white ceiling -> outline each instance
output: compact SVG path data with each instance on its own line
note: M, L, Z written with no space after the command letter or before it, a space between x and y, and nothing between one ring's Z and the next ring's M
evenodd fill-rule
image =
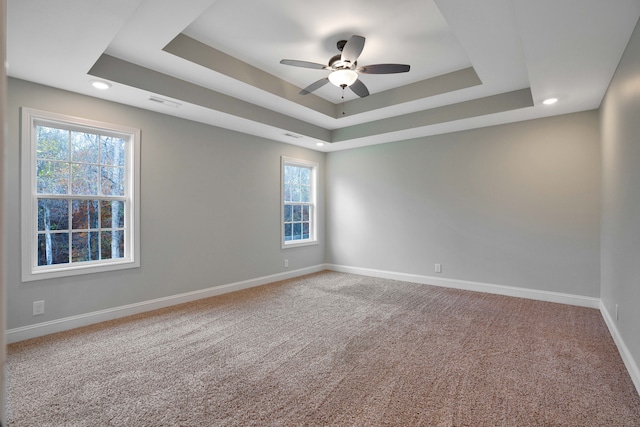
M331 151L598 108L640 14L640 0L324 0L320 3L289 0L7 0L7 59L9 76L322 151ZM329 72L280 65L283 58L325 63L337 53L336 42L355 34L367 37L358 64L396 63L411 64L410 73L387 75L360 75L372 94L362 100L352 93L328 84L311 95L301 96L297 92ZM114 85L107 91L96 91L89 83L99 77ZM176 102L176 108L148 100L152 96ZM547 97L557 97L559 102L549 107L541 104Z

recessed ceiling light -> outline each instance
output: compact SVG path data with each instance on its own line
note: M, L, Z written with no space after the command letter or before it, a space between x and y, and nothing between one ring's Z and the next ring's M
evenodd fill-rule
M543 101L543 104L547 105L551 105L554 104L559 101L558 100L557 98L548 98Z
M322 142L318 142L317 141L316 146L320 147L324 146L324 143Z
M104 81L94 80L96 81L92 81L92 86L97 89L101 90L105 90L110 88L112 85L109 83Z

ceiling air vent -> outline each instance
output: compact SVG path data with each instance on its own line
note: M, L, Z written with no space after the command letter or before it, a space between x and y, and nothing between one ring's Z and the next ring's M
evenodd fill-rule
M153 96L152 95L149 99L149 101L150 101L174 108L178 108L181 104L174 101L169 100Z
M285 133L284 136L291 137L291 138L298 139L302 138L302 136L300 135L298 135L290 133Z

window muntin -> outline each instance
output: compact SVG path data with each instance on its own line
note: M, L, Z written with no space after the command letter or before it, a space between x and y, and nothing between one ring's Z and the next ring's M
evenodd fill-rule
M317 163L283 157L282 162L282 248L300 245L317 243L316 232L316 183Z
M23 280L32 280L139 266L139 130L22 108L23 132L22 137L23 159L22 181L23 233Z

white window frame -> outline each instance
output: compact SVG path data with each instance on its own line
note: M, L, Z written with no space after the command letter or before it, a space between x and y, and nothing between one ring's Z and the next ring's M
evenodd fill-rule
M281 177L280 181L281 197L281 208L280 217L281 231L280 235L281 239L281 249L318 244L317 229L317 185L318 163L310 161L282 156L281 159ZM284 220L285 208L285 204L289 204L285 200L284 179L285 175L284 170L286 165L290 165L302 167L306 167L311 169L311 195L309 203L295 202L291 202L291 204L305 204L310 206L310 225L309 230L310 238L301 240L285 240L285 225Z
M140 267L140 133L139 129L22 107L21 112L21 219L22 281L30 281ZM124 257L105 260L86 261L74 263L38 266L37 236L38 232L38 200L36 192L37 178L36 154L37 138L36 126L43 124L64 129L84 131L121 137L127 139L125 167L125 208ZM63 198L80 199L87 197L70 195ZM95 198L104 198L102 195Z

